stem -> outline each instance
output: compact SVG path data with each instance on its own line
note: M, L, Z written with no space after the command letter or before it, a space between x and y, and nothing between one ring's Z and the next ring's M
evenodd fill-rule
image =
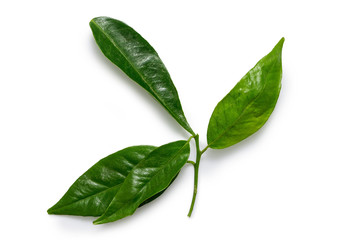
M196 161L194 165L194 187L192 200L190 208L188 213L188 217L190 217L192 213L194 206L196 198L197 193L198 177L199 166L200 162L201 156L203 152L200 151L199 142L199 135L195 135L194 138L195 138L196 150Z

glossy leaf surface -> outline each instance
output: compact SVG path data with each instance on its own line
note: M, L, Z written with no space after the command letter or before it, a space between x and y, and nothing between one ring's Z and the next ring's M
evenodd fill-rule
M189 142L183 141L177 141L162 146L156 149L149 154L144 161L141 161L130 173L120 188L115 197L105 212L101 217L94 221L94 224L101 224L117 220L133 214L140 204L166 188L184 165L188 159L190 151Z
M101 160L94 165L74 182L74 183L60 200L53 207L48 210L48 214L61 214L87 216L99 216L104 213L106 209L116 194L122 184L131 171L139 162L143 161L148 154L157 147L151 146L135 146L124 149L106 157Z
M193 135L194 133L187 121L183 112L177 91L166 68L156 52L150 44L139 34L133 29L121 21L107 17L99 17L91 20L90 25L95 39L99 47L106 57L117 66L132 79L149 92L175 119L183 128Z
M281 57L284 38L282 38L269 54L260 60L236 85L216 106L212 114L208 127L207 136L207 140L209 147L216 149L222 149L233 145L241 141L254 133L264 125L275 107L281 89L282 67L282 61Z
M139 206L140 207L141 207L154 200L160 196L166 191L169 186L170 188L170 185L174 182L178 175L178 173L172 180L168 186L168 187L167 187L163 190L149 198L143 201Z

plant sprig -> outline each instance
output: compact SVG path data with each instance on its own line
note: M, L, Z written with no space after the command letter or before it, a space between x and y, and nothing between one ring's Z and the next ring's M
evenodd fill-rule
M210 119L207 132L207 146L201 150L199 144L199 135L194 132L187 121L176 89L165 66L156 52L146 40L132 28L120 21L107 17L100 17L90 20L90 26L97 44L106 57L137 83L153 96L190 135L189 139L172 142L158 147L145 145L129 147L119 151L104 158L94 165L77 179L61 199L52 207L48 210L48 214L58 214L99 217L93 224L101 224L115 221L133 214L138 208L160 196L171 184L176 178L183 166L188 163L194 166L194 183L193 196L188 214L189 218L193 211L197 193L199 168L201 158L207 149L223 149L238 143L259 130L265 123L273 111L280 93L282 73L282 61L281 57L284 38L279 41L270 53L261 59L235 86L216 106ZM194 138L196 149L196 161L189 161L190 147L190 142Z

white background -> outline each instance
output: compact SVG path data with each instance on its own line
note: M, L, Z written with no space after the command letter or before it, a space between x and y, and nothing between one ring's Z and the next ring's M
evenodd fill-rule
M196 1L192 0L172 1L0 1L0 158L1 162L0 233L2 239L250 239L348 239L360 239L360 155L359 151L360 121L360 79L359 74L360 62L359 1L278 1ZM283 52L283 85L279 100L274 112L265 126L258 132L241 143L224 150L208 150L201 162L198 197L193 215L190 219L186 216L190 204L193 187L193 168L189 165L185 166L176 181L161 198L142 208L133 215L115 223L96 226L92 224L93 218L48 215L45 211L61 197L76 178L101 158L128 146L144 144L159 145L190 137L153 98L127 77L104 57L94 42L88 23L92 17L109 16L126 22L147 39L158 52L168 69L178 90L184 111L193 129L200 135L202 148L206 146L206 131L209 118L216 104L257 61L269 52L282 36L286 39Z

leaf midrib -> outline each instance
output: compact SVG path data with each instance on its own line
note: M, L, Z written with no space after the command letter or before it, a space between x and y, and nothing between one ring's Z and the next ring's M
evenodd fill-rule
M177 156L189 143L190 142L186 142L174 155L175 156L165 163L168 163L174 160ZM146 189L148 185L152 180L153 179L159 174L160 170L144 185L144 186L141 191L142 192ZM165 165L161 167L161 170L165 168L168 165L163 164ZM147 200L145 199L141 201Z
M103 193L121 185L124 181L123 182L115 185L106 189L93 194L87 196L83 198L78 199L75 201L70 203L57 208L51 209L54 210L59 210L70 206L84 200L97 195Z

